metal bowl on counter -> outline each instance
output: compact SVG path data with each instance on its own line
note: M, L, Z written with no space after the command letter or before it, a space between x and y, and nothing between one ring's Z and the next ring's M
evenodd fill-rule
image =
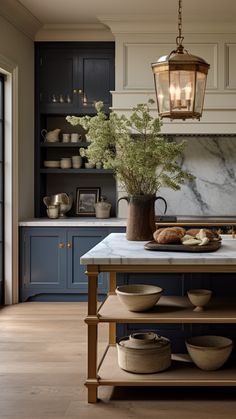
M61 218L65 218L65 214L71 209L73 202L73 196L72 194L62 193L44 197L43 200L44 204L48 207L47 208L52 205L58 205L59 207L59 217Z

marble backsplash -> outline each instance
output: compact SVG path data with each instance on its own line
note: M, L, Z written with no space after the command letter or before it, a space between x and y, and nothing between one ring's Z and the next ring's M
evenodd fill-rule
M161 189L159 195L165 198L168 204L167 215L186 216L236 216L236 136L207 136L191 136L175 137L176 141L186 140L187 143L184 155L182 159L182 167L193 174L196 178L193 182L182 185L181 190L176 191L166 188ZM119 217L127 217L127 203L123 200L119 206ZM163 215L163 206L160 200L156 205L156 214ZM124 192L118 189L118 197L125 196Z
M182 161L182 167L193 174L197 178L192 182L181 186L181 191L173 191L163 187L159 194L164 197L168 204L167 215L214 216L236 216L236 136L192 136L183 138L187 143L184 155ZM162 211L162 208L157 209L158 213ZM176 138L179 142L182 138Z

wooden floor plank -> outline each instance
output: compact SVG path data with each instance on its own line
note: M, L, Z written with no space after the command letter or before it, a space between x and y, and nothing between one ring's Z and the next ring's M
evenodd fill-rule
M86 375L87 329L84 320L87 310L87 303L39 303L31 302L7 307L0 310L0 419L112 419L138 419L149 418L168 419L172 418L179 419L231 419L235 418L236 403L235 398L235 389L227 388L223 389L167 388L137 388L103 387L99 388L99 396L101 400L97 405L87 405L87 390L84 385ZM99 326L100 349L101 354L107 338L107 325L103 324Z

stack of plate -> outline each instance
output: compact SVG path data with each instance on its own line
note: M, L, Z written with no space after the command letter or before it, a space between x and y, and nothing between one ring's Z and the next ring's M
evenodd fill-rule
M59 168L60 166L60 161L54 160L56 161L51 161L47 160L42 163L44 163L44 167L49 168Z

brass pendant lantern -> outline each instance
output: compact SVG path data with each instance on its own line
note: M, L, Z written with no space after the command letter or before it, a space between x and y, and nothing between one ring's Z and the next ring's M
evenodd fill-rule
M153 69L157 101L158 111L160 118L181 119L199 119L202 115L207 75L210 66L205 60L199 57L192 55L186 50L182 44L184 38L182 36L182 0L179 0L178 19L178 35L176 39L177 48L168 55L160 57L157 62L151 64Z

